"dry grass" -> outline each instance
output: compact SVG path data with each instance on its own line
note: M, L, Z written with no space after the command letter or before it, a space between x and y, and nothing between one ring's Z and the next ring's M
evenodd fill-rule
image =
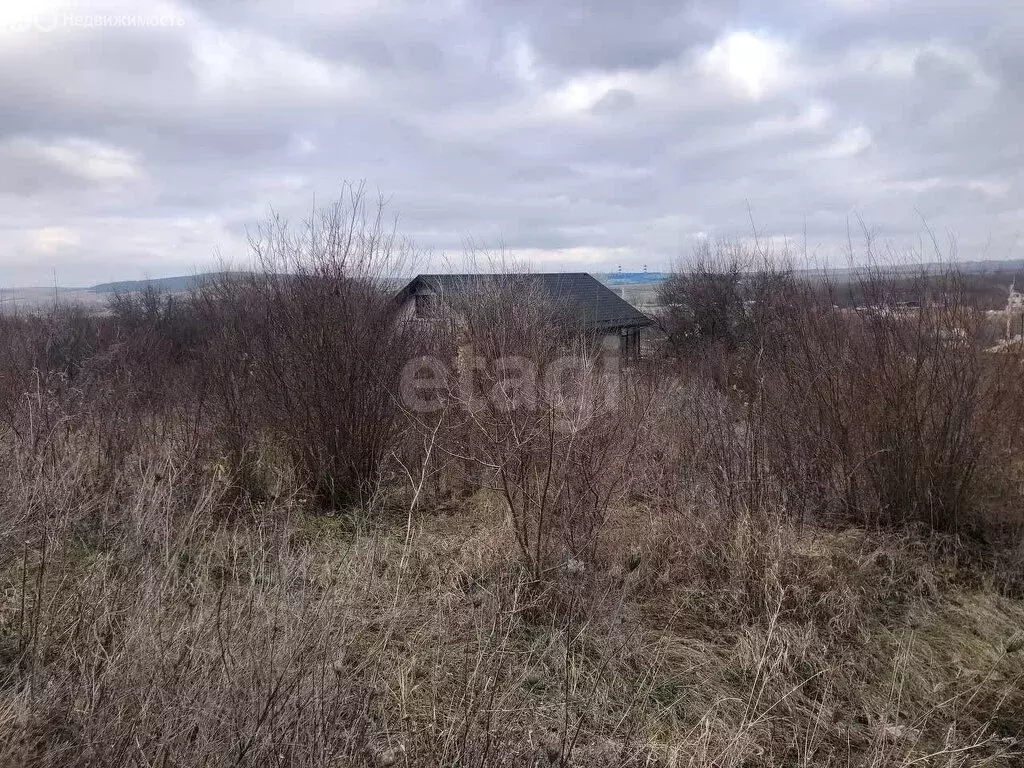
M1024 604L982 583L963 583L962 568L921 537L760 527L749 516L729 525L716 568L694 577L700 539L681 522L658 528L660 513L639 502L617 511L610 536L621 556L608 568L537 583L526 577L499 499L484 491L443 515L415 514L409 531L399 522L355 535L340 517L309 515L290 497L222 514L232 489L217 472L153 447L134 456L110 490L91 488L91 464L69 444L53 458L60 472L31 481L14 460L6 463L4 510L0 762L10 765L843 765L1013 765L1021 753Z
M622 380L620 410L552 431L553 401L520 412L502 401L467 418L452 396L433 423L359 391L373 365L371 344L350 351L361 363L347 379L323 352L345 348L340 322L292 349L282 340L318 328L300 320L338 302L334 319L357 315L367 297L340 272L297 292L271 273L237 293L197 297L236 324L219 336L188 312L152 297L103 319L72 312L0 323L0 766L629 766L747 768L758 766L1016 766L1024 760L1024 551L1020 544L1020 470L1010 437L969 413L967 434L1004 459L962 486L967 509L998 508L1002 520L969 539L912 506L932 504L932 472L950 468L920 451L907 505L888 499L886 525L864 525L878 504L839 517L831 511L851 502L836 490L819 504L786 471L836 480L825 451L779 451L809 428L806 410L747 388L757 367L712 370L742 360L756 325L685 373L635 370ZM523 354L546 339L526 313L492 335L483 321L473 338L481 355ZM249 348L238 337L261 289L290 311L280 338L266 322ZM265 372L246 373L253 359L288 370L294 390L275 392ZM853 447L874 439L876 426L843 409ZM575 345L578 381L585 382L593 348ZM865 371L866 379L904 370L901 364ZM538 309L518 299L501 312ZM238 353L214 364L210 349ZM928 437L907 420L902 435ZM582 395L572 402L594 416Z

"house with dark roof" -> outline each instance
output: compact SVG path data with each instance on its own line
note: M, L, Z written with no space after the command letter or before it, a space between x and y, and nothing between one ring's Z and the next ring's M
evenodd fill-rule
M626 358L639 357L640 330L652 324L650 319L589 273L575 273L467 274L422 274L415 277L397 294L408 319L430 320L456 312L459 302L494 285L512 285L542 296L556 304L567 325L600 336L604 351Z

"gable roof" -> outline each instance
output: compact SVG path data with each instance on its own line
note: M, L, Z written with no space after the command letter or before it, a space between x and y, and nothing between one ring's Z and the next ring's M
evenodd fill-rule
M652 324L650 319L588 273L572 273L464 274L420 274L408 283L397 296L402 300L416 292L419 287L424 286L441 295L454 296L501 281L522 281L531 287L536 287L554 300L573 306L585 327L602 330L623 328L644 327Z

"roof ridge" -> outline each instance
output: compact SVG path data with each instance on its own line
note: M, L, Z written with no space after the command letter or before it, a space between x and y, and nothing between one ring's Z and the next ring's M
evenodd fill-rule
M524 272L520 273L498 272L494 273L422 273L413 278L402 291L408 291L419 281L423 280L435 283L434 290L457 290L460 282L472 282L489 278L537 278L552 299L569 301L576 305L581 315L590 324L599 328L639 327L649 325L650 319L611 288L588 272Z

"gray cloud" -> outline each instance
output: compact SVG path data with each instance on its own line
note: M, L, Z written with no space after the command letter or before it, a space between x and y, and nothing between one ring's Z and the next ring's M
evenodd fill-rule
M822 258L841 258L850 222L860 217L898 248L915 244L928 226L957 236L962 258L1022 256L1016 242L1024 224L1024 53L1024 13L1017 2L985 0L956 9L936 0L800 0L770 5L739 0L642 3L463 0L425 4L402 0L212 2L80 0L71 11L52 0L35 20L0 10L0 69L19 74L0 83L0 283L49 283L54 270L66 284L180 272L245 255L244 232L270 208L295 217L338 192L343 180L363 180L388 198L402 229L438 261L458 256L467 240L504 247L540 266L664 267L702 236L750 237L753 229L777 242L804 242Z

